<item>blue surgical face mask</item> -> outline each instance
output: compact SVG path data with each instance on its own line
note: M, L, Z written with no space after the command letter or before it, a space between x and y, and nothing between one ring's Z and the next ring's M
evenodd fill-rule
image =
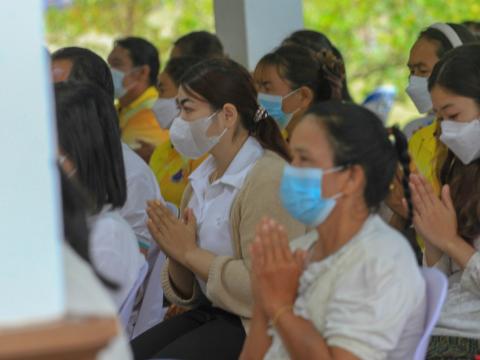
M322 194L322 180L324 175L342 170L342 166L326 170L315 168L300 168L287 165L284 170L280 188L280 195L282 203L285 208L293 218L310 227L315 227L323 223L328 217L333 210L336 204L336 200L342 195L340 193L330 198L324 198Z
M258 93L258 97L257 100L260 105L265 108L269 115L273 117L277 122L281 129L285 129L291 120L295 112L289 113L285 113L282 109L283 100L300 89L297 89L284 96L265 94L267 93Z
M123 81L126 74L123 72L113 68L110 68L113 82L114 90L114 95L116 99L120 98L125 95L127 91L123 85Z

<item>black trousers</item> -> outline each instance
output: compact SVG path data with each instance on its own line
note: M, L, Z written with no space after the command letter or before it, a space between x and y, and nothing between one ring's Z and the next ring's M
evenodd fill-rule
M131 343L135 359L140 360L156 358L166 358L184 360L201 360L206 359L211 360L220 359L218 360L238 359L245 339L245 332L239 317L220 309L209 306L203 306L172 318L161 323L135 338Z

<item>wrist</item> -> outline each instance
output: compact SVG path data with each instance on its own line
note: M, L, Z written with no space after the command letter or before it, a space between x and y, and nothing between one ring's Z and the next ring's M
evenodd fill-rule
M189 269L191 269L192 264L194 260L198 255L198 252L200 248L195 244L194 244L186 250L183 255L181 260L179 261L183 264L182 265Z
M288 308L293 309L293 304L291 303L285 302L283 303L271 303L267 308L266 306L265 312L269 319L272 320L282 311L283 311Z
M277 310L277 311L273 316L271 319L271 323L273 327L277 327L280 322L282 318L289 317L286 315L291 314L293 314L293 306L289 305L287 305L283 307Z

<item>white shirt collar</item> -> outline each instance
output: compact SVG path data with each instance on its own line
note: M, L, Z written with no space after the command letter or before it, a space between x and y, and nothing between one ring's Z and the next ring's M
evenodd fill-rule
M245 174L244 173L250 169L250 165L263 155L264 150L257 140L249 136L221 178L217 179L212 185L219 183L232 186L239 189L243 184ZM210 156L189 176L194 192L196 189L196 185L200 183L208 182L210 174L216 169L214 156Z

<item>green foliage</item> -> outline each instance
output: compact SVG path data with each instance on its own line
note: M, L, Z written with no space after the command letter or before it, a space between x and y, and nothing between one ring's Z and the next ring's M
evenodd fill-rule
M480 1L474 0L453 1L447 0L337 0L333 1L315 0L304 0L305 27L323 32L328 35L345 56L349 82L352 94L357 101L361 101L368 92L381 84L394 84L398 91L398 104L394 110L393 122L403 122L417 114L403 91L407 83L408 73L406 66L409 50L421 30L433 22L460 22L470 19L480 19ZM167 60L172 41L184 34L194 30L205 30L214 31L213 0L74 0L74 4L66 9L50 8L46 14L47 41L52 50L61 46L74 45L86 46L106 56L111 48L114 39L126 35L136 35L145 37L151 41L159 48L163 64Z

